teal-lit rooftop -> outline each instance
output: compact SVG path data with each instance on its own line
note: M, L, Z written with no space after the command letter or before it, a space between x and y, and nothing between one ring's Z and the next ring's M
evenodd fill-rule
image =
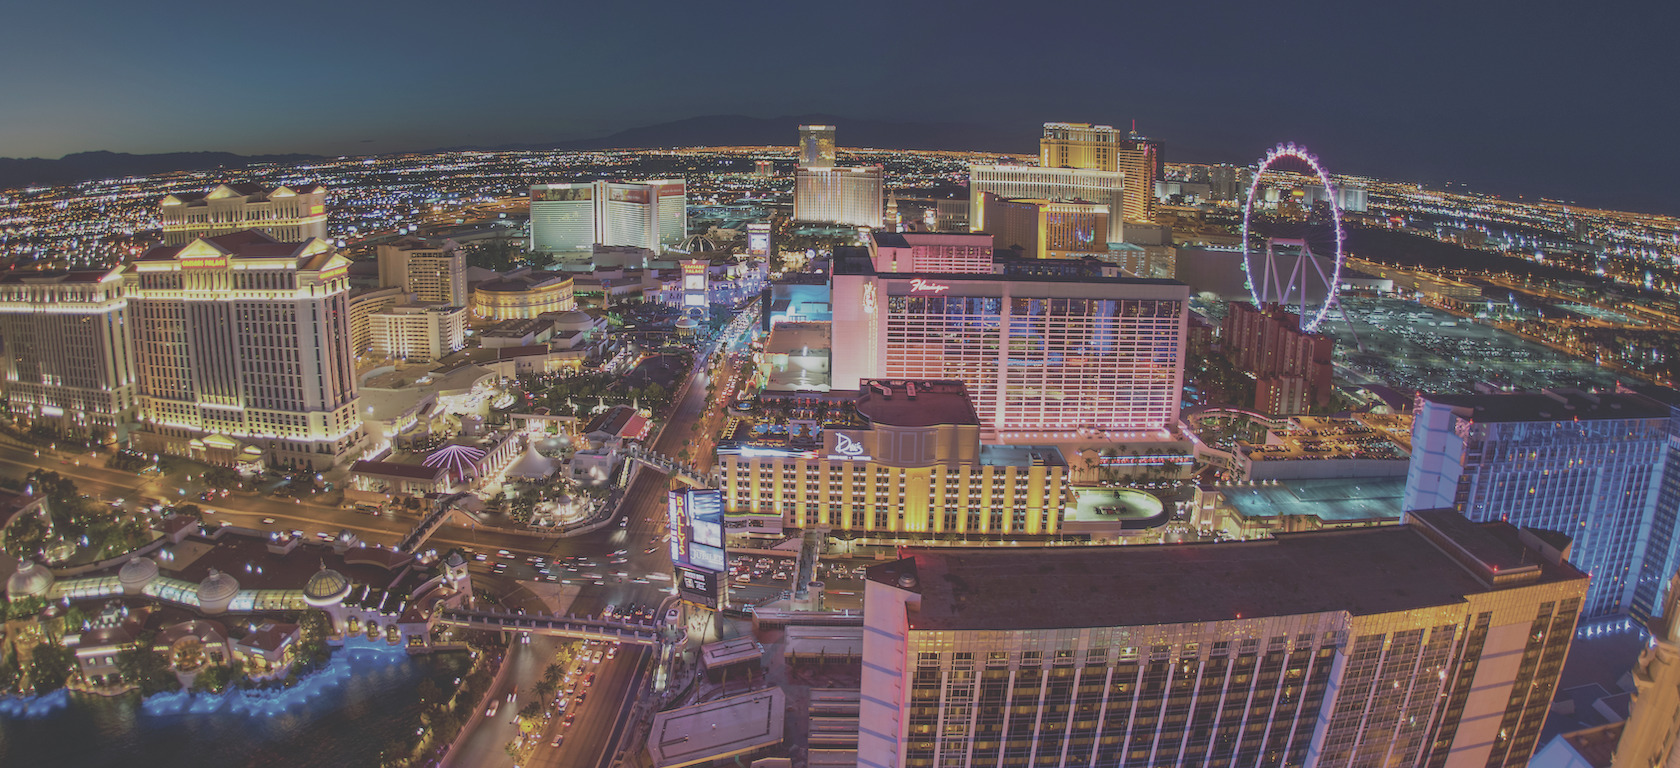
M980 461L981 465L1002 466L1030 466L1036 464L1042 464L1053 467L1066 466L1066 462L1059 449L1053 446L1009 445L980 445Z
M1379 519L1400 519L1401 503L1406 481L1405 477L1385 478L1347 478L1292 480L1277 485L1233 486L1217 488L1225 496L1227 505L1244 517L1276 517L1288 515L1311 515L1327 522L1344 522Z

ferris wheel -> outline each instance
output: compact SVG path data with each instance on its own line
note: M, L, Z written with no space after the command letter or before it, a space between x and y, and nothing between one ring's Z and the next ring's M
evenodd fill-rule
M1243 209L1241 243L1246 283L1256 307L1275 304L1297 311L1301 319L1301 331L1309 333L1317 332L1331 310L1336 307L1344 258L1343 247L1342 209L1330 178L1316 157L1294 143L1279 145L1269 150L1256 169ZM1330 232L1327 243L1319 243L1318 250L1334 253L1315 253L1311 239L1268 237L1262 249L1257 253L1250 241L1251 218L1262 188L1262 177L1278 161L1295 161L1307 166L1323 188L1330 215ZM1331 261L1327 272L1324 261L1327 257Z

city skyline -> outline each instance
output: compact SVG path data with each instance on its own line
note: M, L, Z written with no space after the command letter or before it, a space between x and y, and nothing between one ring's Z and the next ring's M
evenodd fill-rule
M1645 85L1679 72L1663 34L1680 15L1563 6L1152 4L544 4L540 2L126 6L100 1L90 8L19 7L0 28L14 75L1 83L0 244L0 764L450 768L1128 768L1640 768L1680 757L1680 215L1680 198L1666 179L1667 127L1680 109Z
M699 8L661 6L639 15L611 7L553 9L513 2L484 10L476 30L443 23L444 6L421 4L403 12L301 6L297 14L324 22L311 35L296 35L245 8L168 17L116 7L89 18L44 6L20 9L0 41L41 69L0 86L0 98L22 107L0 117L0 157L54 157L82 151L360 154L576 139L701 115L741 114L759 117L828 113L863 119L967 125L1020 136L1020 152L1028 152L1042 118L1108 123L1164 139L1167 160L1245 162L1279 135L1309 143L1349 172L1650 211L1675 210L1680 200L1649 167L1667 151L1659 127L1675 117L1669 102L1645 98L1641 84L1675 68L1654 36L1661 19L1600 14L1582 22L1559 3L1510 18L1497 9L1334 8L1274 9L1068 8L1057 60L1044 63L991 53L1031 42L1013 31L1016 11L984 4L955 15L933 8L863 7L838 15L807 8L721 20ZM777 55L773 42L811 34L858 41L890 54L865 59ZM242 38L241 50L272 53L283 65L211 67L218 44L173 48L155 43L174 36L209 41ZM1559 98L1573 89L1590 93L1600 113L1571 115ZM1116 74L1109 30L1150 29L1126 36L1125 66ZM587 70L551 63L615 55L625 64ZM955 53L918 44L923 37L942 33L967 42ZM300 109L333 116L327 121L299 121ZM574 35L585 29L624 30L624 35ZM703 51L705 63L698 70L683 63Z

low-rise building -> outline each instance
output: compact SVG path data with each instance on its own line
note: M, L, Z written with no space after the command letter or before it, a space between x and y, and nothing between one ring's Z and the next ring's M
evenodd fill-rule
M865 380L863 389L817 393L762 394L750 412L735 412L717 448L724 492L726 524L736 535L763 532L767 516L790 528L814 528L888 537L958 535L1003 537L1046 536L1060 532L1069 467L1058 449L1044 445L981 445L979 420L964 384L954 381Z
M565 274L532 271L522 268L499 278L482 282L473 287L472 310L475 316L492 320L532 319L544 313L569 311L575 308L573 293L574 278Z
M387 312L375 313L369 317L371 349L373 354L385 357L420 362L436 360L464 347L467 311L465 307L434 304L406 304L393 307Z

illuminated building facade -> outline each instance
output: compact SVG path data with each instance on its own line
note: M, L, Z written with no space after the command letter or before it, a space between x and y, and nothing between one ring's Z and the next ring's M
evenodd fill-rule
M378 246L376 250L381 286L399 288L413 295L415 301L459 307L468 307L469 297L466 276L465 257L458 244L451 241L436 243L414 238L409 238L395 244Z
M1123 207L1117 209L1127 221L1149 221L1153 218L1156 201L1156 185L1163 177L1159 142L1131 134L1122 133L1111 126L1076 123L1045 123L1040 149L1040 166L1048 168L1077 168L1121 172L1126 180Z
M1055 202L1080 202L1100 205L1110 212L1124 209L1125 174L1112 170L998 165L976 165L970 167L970 232L993 232L993 223L988 220L983 206L986 194L1005 200L1041 200ZM1109 215L1107 231L1097 233L1096 242L1103 244L1124 242L1124 217ZM998 240L1000 246L1011 245Z
M1023 258L1065 258L1072 254L1106 253L1110 248L1107 238L1110 214L1107 205L1079 202L1058 202L1040 199L1004 199L983 191L981 205L987 228L996 242L1007 248L1020 247Z
M831 125L800 125L799 130L799 153L798 164L800 168L833 168L837 160L836 127Z
M906 232L902 233L872 232L867 241L875 268L879 272L992 274L993 270L993 236L983 233Z
M1676 568L1680 537L1675 536L1676 505L1662 493L1666 475L1680 472L1680 458L1669 447L1678 420L1666 405L1638 394L1547 390L1541 393L1474 395L1419 395L1414 409L1412 451L1403 508L1456 508L1472 520L1503 520L1515 525L1568 533L1575 539L1571 559L1594 576L1584 613L1588 617L1627 613L1647 618L1662 602L1662 591Z
M532 319L544 313L570 311L575 309L573 277L557 273L539 272L521 269L500 278L477 284L473 289L472 309L474 316L494 320Z
M883 195L882 170L880 166L856 167L802 167L795 170L794 221L821 222L873 228L881 228L883 221Z
M758 260L767 259L773 254L772 237L772 226L768 223L753 222L747 224L747 249L746 254L748 258Z
M418 362L437 360L465 346L466 307L437 304L410 304L396 306L389 311L371 315L369 319L371 351L376 355Z
M538 252L591 252L596 245L637 247L660 253L681 243L686 236L686 189L682 179L635 182L600 181L533 185L530 189L531 219L530 250Z
M1270 540L1207 545L1023 548L906 548L903 559L870 567L867 575L858 764L862 768L1125 766L1519 768L1532 754L1574 633L1588 577L1564 560L1555 542L1501 523L1472 524L1448 509L1411 514L1410 525L1282 535Z
M0 373L10 415L19 425L39 425L68 434L105 440L125 438L136 412L136 385L128 338L128 306L120 267L116 269L38 272L14 270L0 275Z
M678 261L682 276L682 283L680 304L686 316L699 319L709 316L710 304L708 290L709 286L708 271L709 261L700 259L686 259Z
M326 239L326 193L324 187L314 184L268 188L253 184L222 184L207 193L182 193L165 196L160 202L159 211L164 245L184 245L197 238L221 235L256 228L282 242L302 242L313 238Z
M354 353L358 357L369 352L372 347L372 335L371 318L374 314L388 312L395 307L408 301L410 295L400 287L386 287L353 293L348 300L348 310L350 315L352 348Z
M1256 381L1256 408L1272 415L1294 415L1307 413L1311 408L1329 405L1333 391L1333 341L1323 334L1301 332L1299 315L1273 303L1260 309L1247 302L1230 302L1222 327L1224 355L1242 372L1252 375Z
M775 413L787 416L787 434L766 440L746 418L722 438L718 448L725 512L732 534L777 533L784 528L816 528L886 536L958 534L1005 537L1053 535L1060 529L1069 466L1055 447L981 445L981 426L965 387L956 381L867 380L859 390L819 393L760 394L760 417Z
M1099 277L1010 279L981 275L876 272L865 248L836 248L832 284L833 326L833 388L854 390L865 379L957 380L965 382L987 433L1005 442L1029 442L1066 437L1109 437L1116 439L1159 435L1177 420L1184 365L1184 339L1189 288L1173 281Z
M259 456L271 465L325 469L357 453L365 435L357 410L357 383L353 366L348 307L348 262L325 241L283 242L252 230L155 248L137 258L126 275L132 345L143 428L134 438L141 451L193 456L216 463L233 463L228 452Z

